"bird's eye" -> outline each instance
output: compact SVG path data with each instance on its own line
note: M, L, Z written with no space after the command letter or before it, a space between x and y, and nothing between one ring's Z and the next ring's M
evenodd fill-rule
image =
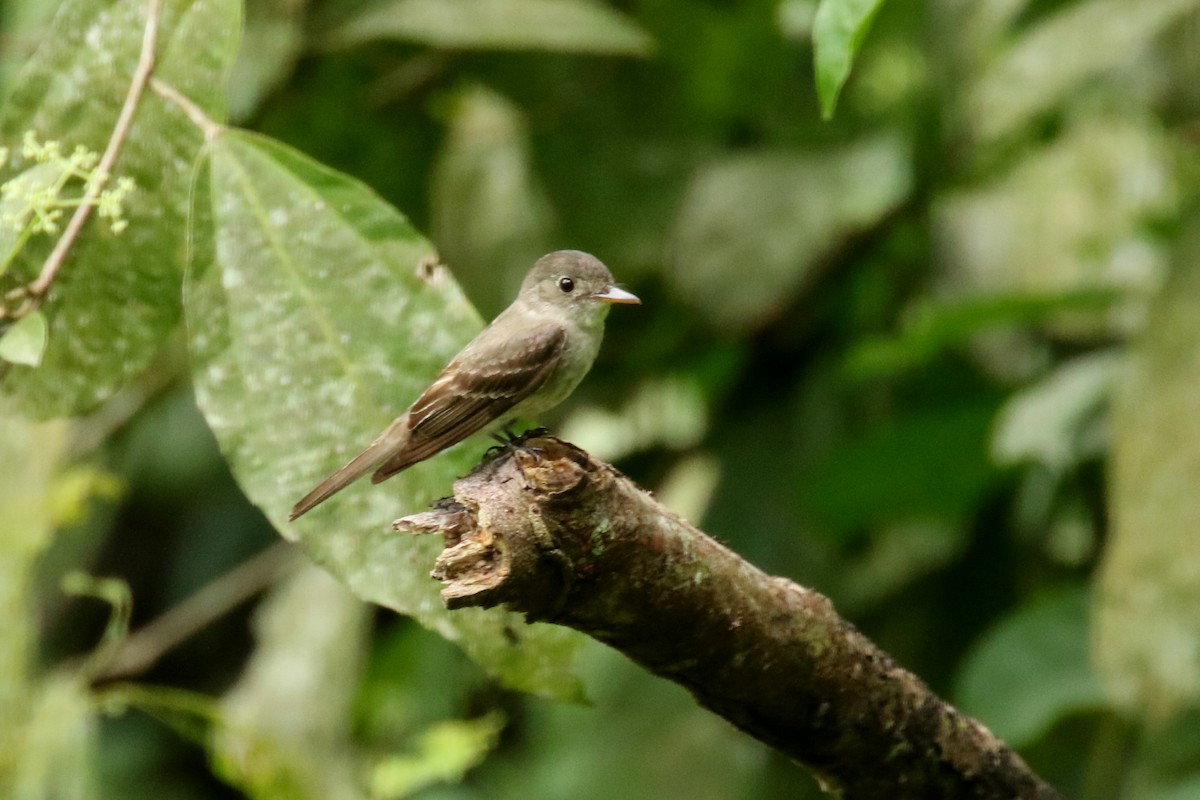
M558 283L560 288L564 293L568 293L572 292L575 286L574 281L569 277L561 277Z

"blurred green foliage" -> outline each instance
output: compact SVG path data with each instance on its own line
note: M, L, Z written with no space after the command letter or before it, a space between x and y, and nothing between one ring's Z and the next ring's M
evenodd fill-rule
M308 483L367 443L477 327L506 304L533 257L560 246L593 251L646 303L613 319L594 373L548 423L623 470L763 568L813 586L909 668L1015 745L1037 770L1072 797L1171 800L1200 794L1200 335L1199 0L612 0L193 0L164 0L156 78L195 104L188 110L154 87L144 95L115 171L136 178L124 234L90 221L41 310L0 331L0 798L793 798L819 795L805 771L728 728L685 694L592 642L501 615L442 611L427 573L438 544L388 536L387 523L441 495L486 447L478 440L378 488L355 487L295 526L281 520ZM104 149L142 40L146 0L65 0L8 0L0 10L0 145L11 149L0 182L32 170L19 151L22 134ZM21 251L0 281L5 310L37 272L55 239L5 230L0 246ZM326 570L244 571L280 531ZM73 582L101 598L64 593L63 577L79 570L105 579ZM423 627L363 600L415 615Z

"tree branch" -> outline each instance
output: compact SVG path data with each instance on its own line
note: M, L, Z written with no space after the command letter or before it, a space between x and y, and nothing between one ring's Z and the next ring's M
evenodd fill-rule
M853 798L1035 798L1047 800L1061 796L982 725L948 705L836 613L828 598L785 579L768 576L658 503L612 467L553 437L536 437L519 443L454 484L455 496L439 502L433 510L396 521L397 530L443 534L446 545L432 573L446 584L442 594L448 608L506 605L533 620L545 620L577 629L615 648L654 673L683 685L704 705L744 731L809 766L828 790Z

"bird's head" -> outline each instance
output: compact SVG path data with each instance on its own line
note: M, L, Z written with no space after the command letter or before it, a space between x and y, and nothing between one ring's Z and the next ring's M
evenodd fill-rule
M603 319L611 303L639 304L640 300L633 294L617 286L610 271L602 262L590 254L573 250L554 251L539 259L526 276L522 284L520 295L525 302L535 307L559 310L583 321Z

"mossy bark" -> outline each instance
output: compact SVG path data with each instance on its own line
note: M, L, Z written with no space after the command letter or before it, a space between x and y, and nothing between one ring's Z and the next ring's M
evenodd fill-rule
M432 574L446 584L442 594L449 608L506 605L530 618L570 626L614 647L654 673L687 687L702 704L744 731L812 768L824 786L846 798L1056 798L1060 796L984 726L954 709L837 614L827 597L782 578L767 575L665 508L609 465L597 462L581 450L550 436L521 441L455 483L453 497L439 502L433 510L397 521L398 530L442 533L446 544Z

